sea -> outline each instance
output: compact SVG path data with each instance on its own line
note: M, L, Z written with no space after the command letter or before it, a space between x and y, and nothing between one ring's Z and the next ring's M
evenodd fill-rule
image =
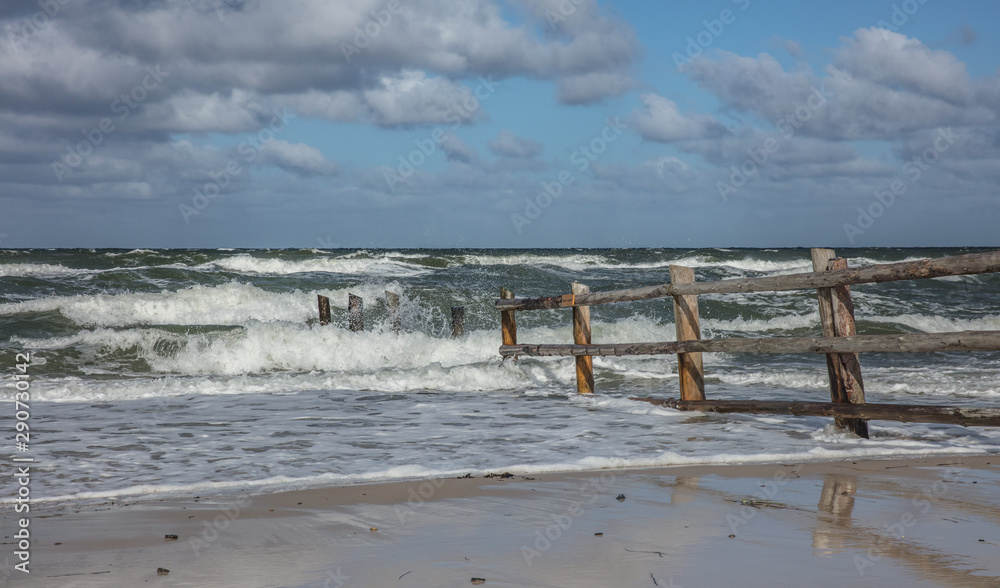
M698 281L810 272L808 249L651 249L478 250L470 249L212 249L208 250L42 249L0 251L0 419L5 455L32 460L31 501L57 504L285 490L361 483L508 472L515 474L688 464L772 463L908 456L1000 454L1000 428L872 421L870 440L836 430L828 418L678 412L629 398L678 396L676 356L594 358L596 394L577 395L573 358L500 358L500 318L493 305L502 286L522 297L565 294L575 280L597 291L667 283L671 263L694 268ZM968 330L1000 330L1000 274L853 286L860 334L928 333ZM861 361L868 402L1000 406L1000 352L864 354ZM706 395L711 399L828 400L826 359L820 355L705 354ZM700 296L703 338L821 335L815 290ZM592 306L594 343L656 342L676 339L671 299ZM519 343L572 343L570 309L517 312ZM924 249L840 249L851 267L979 252L972 248ZM363 297L365 330L348 330L348 293ZM393 332L384 292L399 294L402 332ZM452 306L465 307L465 334L451 337ZM330 297L333 323L318 324L317 295Z

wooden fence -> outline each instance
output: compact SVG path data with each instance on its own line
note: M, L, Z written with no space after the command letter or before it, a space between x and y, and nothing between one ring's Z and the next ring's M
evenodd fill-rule
M857 284L1000 272L1000 251L848 269L846 258L838 258L831 249L811 249L813 272L769 277L696 282L692 268L670 265L671 283L640 288L591 293L586 285L573 283L570 295L518 299L504 288L494 306L501 311L502 356L576 356L577 392L594 392L592 356L677 354L680 400L637 399L684 410L832 416L840 426L868 438L867 419L874 419L1000 426L1000 407L950 407L890 404L866 404L859 352L1000 351L1000 331L972 331L891 335L857 335L850 286ZM706 401L702 352L750 353L820 353L826 356L832 402ZM823 337L701 339L697 295L795 290L817 289ZM654 299L672 296L677 338L676 342L592 344L589 305ZM572 308L574 344L518 344L515 311Z

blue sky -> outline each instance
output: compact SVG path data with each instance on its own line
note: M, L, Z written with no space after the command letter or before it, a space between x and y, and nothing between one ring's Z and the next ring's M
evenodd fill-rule
M0 247L393 247L834 246L998 245L1000 220L1000 41L990 28L1000 21L1000 5L992 2L909 1L814 3L748 0L689 3L593 2L585 0L359 1L174 0L139 2L77 0L48 15L34 2L0 9L0 176Z

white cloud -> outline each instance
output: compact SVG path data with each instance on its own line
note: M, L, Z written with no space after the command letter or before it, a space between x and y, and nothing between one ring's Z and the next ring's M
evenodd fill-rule
M930 49L914 38L880 28L857 29L854 39L844 39L845 45L836 54L834 66L858 79L866 79L886 87L900 87L915 93L940 99L958 105L968 104L972 96L971 84L965 65L952 54L946 51Z
M725 134L725 128L711 117L704 115L684 116L673 101L656 94L647 93L639 96L646 109L634 111L631 118L631 124L644 139L660 142L671 142L709 137L717 137Z
M264 145L262 152L262 161L287 170L307 175L333 175L339 172L339 167L333 162L327 159L317 148L301 143L293 144L281 139L274 139Z
M565 104L582 104L594 102L606 97L618 96L632 89L635 83L629 75L621 72L609 71L611 72L590 72L585 74L568 76L560 79L558 85L558 99Z
M443 137L440 144L443 152L445 153L448 160L463 163L471 163L478 160L478 156L475 150L463 141L458 136L451 133L446 133Z
M508 130L501 130L498 134L497 138L487 143L490 150L495 154L501 157L512 158L530 158L540 154L543 148L542 144L532 140L519 137Z
M825 76L818 76L806 70L786 71L775 58L765 53L750 58L719 50L715 59L703 57L693 61L685 70L701 87L719 97L725 106L740 112L748 112L777 124L805 108L809 108L807 120L796 127L798 133L832 139L896 139L902 134L949 125L962 126L988 123L995 118L982 104L977 104L964 66L951 53L930 50L918 41L893 32L879 29L858 29L855 39L846 39L833 64L826 67ZM980 85L980 96L989 92Z
M452 114L464 112L461 105L464 99L472 93L467 88L442 77L428 78L424 72L414 71L405 71L398 75L382 77L377 88L362 92L364 101L372 119L376 124L388 126L422 124L444 124ZM482 116L481 110L474 112L474 119Z

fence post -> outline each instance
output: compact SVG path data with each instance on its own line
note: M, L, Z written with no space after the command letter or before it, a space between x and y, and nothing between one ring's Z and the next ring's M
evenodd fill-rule
M855 321L854 308L849 285L832 287L831 292L831 302L836 336L841 337L853 336L857 334ZM839 356L847 401L853 404L862 404L866 402L859 358L858 353L841 353ZM863 438L869 438L867 421L862 419L847 419L847 428ZM829 264L829 270L848 269L847 260L843 258L834 258Z
M574 306L572 314L573 318L573 335L575 344L592 344L589 306ZM576 363L577 393L594 393L593 360L592 356L576 356ZM574 282L571 285L571 292L573 296L586 294L590 293L589 286Z
M458 338L464 336L464 328L465 308L462 306L452 306L451 309L452 338Z
M349 293L348 307L349 323L349 327L350 331L363 331L364 327L363 316L363 299L360 297Z
M703 363L702 352L678 354L678 371L681 400L705 400ZM697 295L686 295L684 296L674 296L674 311L677 341L701 340ZM671 284L680 284L693 283L695 279L693 269L684 266L670 265Z
M507 311L501 311L501 324L503 345L517 345L517 340L515 315L512 309ZM501 299L514 299L514 293L504 288L500 288L500 295Z
M389 291L385 291L386 300L386 304L389 316L389 321L392 332L397 334L401 332L401 321L399 309L400 305L400 299L398 295Z
M861 378L860 365L857 354L851 353L832 353L826 355L832 403L864 403L863 382ZM824 337L848 336L856 334L854 319L854 310L848 286L840 286L833 288L818 288L819 309ZM830 249L814 248L811 253L814 272L823 272L835 269L847 269L846 259L837 259L835 251ZM868 438L867 420L859 419L835 419L835 423L838 427L847 429L864 438Z
M831 397L831 402L846 402L846 394L841 373L838 354L826 354ZM836 330L834 324L831 293L830 288L818 288L817 293L823 337L834 337ZM814 248L810 251L814 273L828 271L829 262L836 257L835 251L830 249ZM842 424L838 419L838 426Z
M319 321L320 325L328 325L331 321L331 317L330 302L328 297L321 295L317 295L318 301Z

